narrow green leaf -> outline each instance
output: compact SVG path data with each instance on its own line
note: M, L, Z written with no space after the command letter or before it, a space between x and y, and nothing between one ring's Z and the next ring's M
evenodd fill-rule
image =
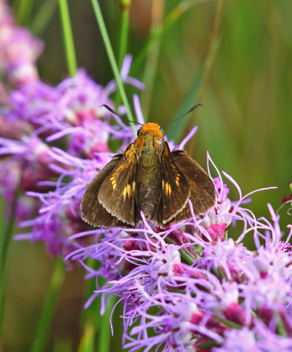
M120 38L119 55L118 66L119 70L121 70L123 61L127 53L128 44L129 26L129 16L130 10L131 0L120 0L121 11L122 13L120 33ZM120 105L121 97L119 90L116 92L115 101L115 106L117 107Z
M219 344L218 344L214 341L210 341L208 342L207 342L197 346L197 347L201 349L205 349L216 346L219 346Z
M287 337L287 333L285 328L284 325L283 321L280 315L277 311L274 311L274 316L276 317L277 321L277 328L276 328L278 333L279 333L280 336Z
M98 338L98 346L97 351L102 352L109 352L110 350L111 333L110 324L110 317L113 307L115 303L116 299L114 296L110 296L109 303L104 314L100 319L102 320L99 337Z
M74 77L76 73L77 69L77 63L74 44L71 24L67 1L68 0L59 0L59 6L61 19L61 23L63 32L63 38L65 49L67 63L68 71L71 77Z
M191 265L195 262L194 258L192 257L187 253L184 250L180 249L178 250L181 255L181 257L185 260L186 264ZM175 246L175 244L172 240L167 237L166 236L165 241L170 244L174 244Z
M244 327L231 321L227 319L216 317L215 317L217 320L221 322L230 327L241 330Z
M16 208L18 197L18 188L15 192L11 206L10 219L6 226L6 229L1 239L0 237L0 347L2 342L3 324L5 305L7 270L7 260L10 242L11 243L15 221Z
M24 26L28 26L30 22L31 16L32 11L33 7L34 0L21 0L19 4L19 8L17 16L17 21L19 25Z
M42 352L44 349L46 341L54 314L60 292L62 287L65 274L65 264L63 258L56 258L56 263L50 286L40 321L35 337L32 348L31 352Z
M185 99L177 111L172 118L173 119L177 118L187 112L194 104L196 96L197 96L200 85L202 79L203 69L203 64L198 69L193 81L192 85ZM183 118L179 120L173 122L167 125L166 131L167 137L168 135L168 140L173 140L177 145L181 141L184 136L186 126L187 126L191 117L191 113L190 115ZM197 101L196 103L201 103Z
M103 18L99 4L97 0L91 0L94 10L95 14L101 33L104 43L113 72L115 78L118 86L119 91L121 95L122 101L126 108L129 121L134 121L134 119L130 107L121 78L119 72L117 63L115 58L106 27ZM129 123L133 131L134 135L136 135L135 124L133 123Z
M31 25L30 28L33 33L38 36L42 34L46 28L54 14L57 7L57 0L47 0L43 2L43 3L37 14L35 15Z
M88 315L87 313L87 320L85 325L83 334L81 340L78 350L78 352L93 352L97 349L94 348L95 334L94 324L93 323L94 319L94 315L90 311Z

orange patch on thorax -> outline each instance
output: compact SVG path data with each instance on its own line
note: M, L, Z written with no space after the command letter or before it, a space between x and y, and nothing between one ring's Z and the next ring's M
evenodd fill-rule
M136 147L140 150L143 148L144 142L144 136L148 134L152 134L155 140L158 139L163 138L163 135L158 124L156 123L147 123L142 126L138 136L135 142Z

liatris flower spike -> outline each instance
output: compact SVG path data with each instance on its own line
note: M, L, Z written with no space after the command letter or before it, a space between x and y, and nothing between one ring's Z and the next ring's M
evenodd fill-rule
M224 173L239 191L239 200L231 201L228 197L229 191L211 158L208 155L208 168L212 164L219 174L214 180L216 191L216 205L201 216L194 214L191 200L189 204L193 218L169 225L164 231L147 221L141 211L142 224L133 229L104 227L100 229L87 231L71 236L72 240L80 239L95 235L96 244L82 245L67 257L80 261L89 272L87 278L103 276L108 280L105 285L98 288L87 303L86 308L99 295L103 296L102 313L110 295L115 295L123 305L124 347L132 351L140 350L149 351L152 347L164 351L225 351L241 350L243 337L248 340L245 350L264 351L274 351L263 341L269 333L272 347L276 341L280 340L284 351L288 351L292 344L291 322L292 314L289 308L291 280L290 270L291 252L288 243L292 230L285 242L281 242L282 233L279 228L279 217L275 215L269 204L269 208L273 222L271 223L265 219L256 219L252 212L244 206L252 192L243 197L240 187L230 176ZM243 223L243 229L236 241L227 237L227 227L232 224L236 225L239 221ZM257 250L253 252L247 249L242 243L244 236L253 236ZM97 260L101 263L100 269L93 269L84 263L88 257ZM263 238L266 245L260 244ZM274 266L278 260L280 265Z
M9 98L10 105L2 108L1 123L6 127L0 139L0 178L2 186L0 190L8 205L12 203L13 198L17 197L16 218L17 223L22 227L28 226L32 228L29 233L16 236L17 239L44 240L48 247L50 252L55 255L59 254L65 256L76 247L67 237L78 232L89 228L80 218L80 205L84 184L88 184L90 177L104 166L111 156L108 145L110 138L121 140L121 148L133 138L132 130L117 117L115 126L111 124L112 116L101 104L114 105L109 96L115 90L116 86L114 80L105 87L99 85L89 78L83 70L79 70L75 77L66 79L55 88L47 85L39 81L24 85L20 89L13 91ZM131 56L126 56L122 70L124 81L134 84L139 88L143 88L142 84L128 76L131 60ZM10 208L6 208L6 215L10 215ZM38 210L40 215L35 219ZM119 108L123 113L124 107Z

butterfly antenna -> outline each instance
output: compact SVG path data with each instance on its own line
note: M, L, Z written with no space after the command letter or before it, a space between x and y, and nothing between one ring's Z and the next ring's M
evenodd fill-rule
M169 123L180 119L193 111L198 107L200 106L204 106L201 104L197 104L195 105L194 105L191 109L181 116L175 119L160 123L160 125L167 123Z
M123 120L129 122L143 126L144 125L138 122L134 121L133 121L126 119L122 116L118 114L112 109L107 105L106 104L102 104L104 105L100 105L104 107L113 114L117 116Z

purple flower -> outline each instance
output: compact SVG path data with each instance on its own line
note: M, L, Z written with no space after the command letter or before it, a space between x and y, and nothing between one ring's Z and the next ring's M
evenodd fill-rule
M124 308L124 347L134 351L142 348L147 351L154 347L162 351L191 351L195 348L199 351L206 351L199 346L212 341L219 346L233 346L239 326L250 333L251 346L256 350L259 337L256 328L258 320L270 329L272 334L277 334L274 311L278 313L287 334L290 334L291 311L283 309L288 304L289 298L288 288L292 284L284 278L289 276L288 258L282 265L288 272L278 274L282 279L272 278L271 282L261 281L257 262L272 266L268 243L265 247L258 246L257 256L240 242L249 233L253 234L257 244L259 237L272 238L273 248L278 248L279 253L285 252L288 257L291 253L290 248L281 242L281 232L278 225L279 218L275 216L270 208L274 221L272 225L266 220L257 220L250 210L241 207L246 201L247 196L242 196L240 188L230 176L224 174L235 185L239 193L239 201L232 201L227 198L228 191L218 171L219 177L216 181L217 194L215 206L202 216L197 216L173 225L162 231L146 221L141 213L144 223L135 229L129 230L104 228L74 235L70 239L75 240L94 235L96 243L80 247L67 257L75 260L79 260L89 272L87 278L102 276L107 278L107 282L103 287L99 287L87 303L87 307L97 295L102 294L104 298L102 310L104 311L108 294L119 296ZM243 230L236 242L230 238L226 240L226 227L236 220L243 222ZM97 271L87 267L83 262L89 257L100 261L101 266ZM273 279L276 284L281 284L269 298L268 291ZM259 299L255 294L257 284L261 286ZM155 331L154 335L148 336L148 329ZM151 315L151 309L155 307L157 314ZM135 321L139 321L139 325L132 328ZM281 286L286 287L281 295ZM270 253L275 256L276 249ZM265 256L269 257L265 263ZM209 156L208 161L213 163Z
M221 347L218 348L214 347L211 352L260 352L262 351L257 345L254 332L244 327L242 330L233 329L225 332L224 336L225 340Z
M42 52L43 50L43 42L37 38L33 37L31 33L26 29L17 26L6 1L2 1L0 7L0 58L1 66L0 68L4 75L4 76L13 87L19 87L30 82L36 81L39 79L36 67L36 61Z
M110 139L119 139L121 143L121 152L133 138L133 132L119 117L113 116L101 105L105 104L114 107L109 96L116 88L116 83L112 80L105 88L98 84L88 77L84 70L78 70L75 77L67 78L54 88L38 80L23 85L11 93L8 100L9 104L2 107L1 112L0 126L4 126L0 140L0 179L2 187L0 192L11 204L17 193L16 217L20 227L31 227L30 232L16 236L17 239L41 240L45 242L51 254L65 256L85 242L81 239L73 242L67 238L75 233L87 230L89 226L83 222L80 215L80 205L82 196L87 186L96 174L110 159L112 155L109 151L108 143ZM124 82L132 84L139 88L144 88L140 82L128 76L131 60L131 56L126 56L121 75ZM111 125L114 117L117 124ZM125 112L123 106L117 109ZM133 104L137 105L136 98ZM8 215L11 209L6 210Z

